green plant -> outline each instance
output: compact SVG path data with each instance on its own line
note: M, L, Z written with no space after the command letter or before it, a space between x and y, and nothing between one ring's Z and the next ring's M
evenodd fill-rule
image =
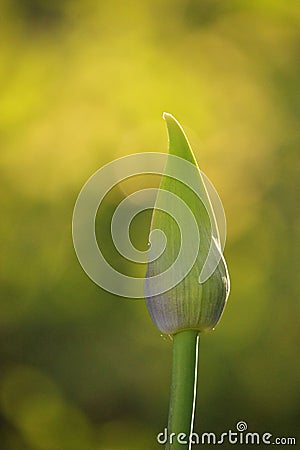
M167 245L159 257L148 263L145 285L145 295L148 309L154 322L163 333L171 335L173 342L173 359L170 406L169 412L167 449L190 449L189 437L193 427L196 391L199 333L213 329L219 321L229 294L229 277L221 246L213 208L202 176L189 143L182 128L173 116L165 113L164 118L167 124L169 139L169 156L160 185L152 218L151 231L156 230L163 232L167 240ZM169 274L168 281L171 281L171 288L161 289L161 293L154 293L151 279L166 271L179 256L183 258L184 273L179 273L182 266L178 265ZM186 263L189 256L197 248L195 259L190 266ZM206 279L200 281L204 266L208 267L209 275ZM153 236L151 242L152 246L158 245L161 239ZM192 228L196 223L199 235L192 234ZM182 179L192 180L190 187L184 184ZM179 215L182 222L177 224L174 215ZM188 216L186 206L193 216L193 221ZM190 231L191 235L182 232L181 228ZM173 218L168 212L173 212Z

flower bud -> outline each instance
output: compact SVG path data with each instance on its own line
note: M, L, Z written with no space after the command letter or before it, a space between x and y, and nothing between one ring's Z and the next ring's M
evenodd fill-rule
M160 186L153 212L149 239L151 246L155 246L158 237L157 230L165 235L166 246L160 256L153 260L149 259L145 281L145 295L147 306L153 321L160 331L167 334L174 334L182 330L191 329L206 331L214 328L218 322L225 306L229 293L230 285L228 272L222 252L214 211L200 171L188 141L183 130L174 117L169 114L164 113L169 136L169 155ZM173 287L158 294L153 293L153 278L167 273Z

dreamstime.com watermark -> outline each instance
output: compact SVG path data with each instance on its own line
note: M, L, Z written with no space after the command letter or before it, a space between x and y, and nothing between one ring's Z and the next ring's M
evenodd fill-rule
M274 437L272 433L266 432L261 433L257 432L247 431L249 425L244 421L239 421L236 425L236 429L223 432L219 434L212 432L204 432L200 434L193 432L189 436L184 433L177 433L179 434L172 433L168 434L167 428L162 432L157 435L157 442L162 445L169 443L172 444L176 442L183 445L191 444L212 445L222 445L228 443L234 445L273 445L296 445L296 437Z

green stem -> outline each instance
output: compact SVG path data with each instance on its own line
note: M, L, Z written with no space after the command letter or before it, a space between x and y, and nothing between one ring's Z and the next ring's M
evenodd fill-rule
M189 444L189 436L193 429L194 414L196 395L198 352L199 333L195 330L186 330L178 333L173 336L173 358L172 375L171 394L168 425L168 442L166 446L166 450L187 450L191 448ZM186 437L180 436L180 441L188 441L185 444L178 442L178 435L183 432Z

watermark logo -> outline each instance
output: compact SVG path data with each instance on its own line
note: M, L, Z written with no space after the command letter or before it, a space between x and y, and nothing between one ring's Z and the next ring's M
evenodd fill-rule
M207 444L212 445L222 445L228 443L232 445L273 445L271 444L280 445L296 445L296 437L275 437L272 433L266 432L261 433L248 431L248 424L244 421L239 421L236 425L236 429L227 431L219 434L212 432L204 432L200 434L193 432L188 436L184 433L169 433L166 427L163 432L162 432L157 435L157 442L162 445L169 444L171 445L177 442L179 444L186 445L199 444L203 445Z
M248 427L247 423L243 421L239 421L236 425L237 430L241 432L246 431Z
M98 209L101 214L101 204L111 189L126 179L139 175L155 174L168 176L179 181L193 191L206 209L211 223L211 240L210 247L199 277L199 283L205 282L214 272L222 256L226 238L226 220L222 203L214 187L207 177L201 171L202 179L209 196L203 194L203 189L199 189L199 169L189 162L176 156L163 153L154 153L150 152L134 154L117 159L105 165L91 176L80 191L74 208L72 226L73 242L78 259L83 269L92 280L102 288L111 293L128 298L142 298L144 294L144 278L128 276L115 269L105 258L97 242L95 230L95 222ZM162 230L152 230L149 236L149 248L145 251L138 250L132 244L129 231L131 223L135 216L144 210L156 208L160 209L171 215L178 225L181 235L181 247L178 256L171 266L161 273L149 279L152 295L158 295L169 290L183 280L194 265L201 244L197 222L191 210L183 200L171 192L157 188L148 188L139 190L127 196L117 207L114 212L111 223L111 237L115 247L122 257L137 263L145 263L154 261L163 253L167 245L173 244L166 242L166 237ZM160 201L156 202L158 190ZM188 253L186 248L191 249Z

